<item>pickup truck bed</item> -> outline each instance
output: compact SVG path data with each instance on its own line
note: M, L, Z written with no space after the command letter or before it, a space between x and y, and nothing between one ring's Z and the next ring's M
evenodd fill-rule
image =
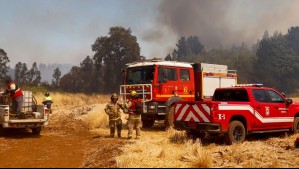
M10 102L6 95L1 97L7 97L5 98L0 98L1 103L0 104L0 127L2 130L8 128L27 128L32 129L33 134L40 134L41 130L43 126L48 125L49 111L44 105L37 105L35 99L30 91L23 91L24 96L24 107L22 111L18 117L14 113L16 112L11 112L11 107Z

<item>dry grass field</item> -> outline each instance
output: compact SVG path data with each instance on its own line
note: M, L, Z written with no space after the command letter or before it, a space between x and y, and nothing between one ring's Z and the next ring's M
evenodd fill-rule
M22 136L7 136L0 138L0 167L28 167L32 168L41 167L55 167L96 168L166 168L217 168L221 167L242 168L248 167L253 168L299 168L299 149L294 149L294 141L299 134L293 135L289 135L286 133L279 133L263 135L256 135L248 136L246 141L241 144L237 144L228 146L223 144L221 136L217 137L213 137L207 136L204 141L187 139L185 132L181 131L172 130L164 132L163 121L158 121L152 129L142 129L142 136L140 140L127 140L126 115L123 113L123 124L122 138L109 138L108 116L104 113L104 105L110 100L110 96L95 95L89 96L82 94L67 94L51 93L54 102L53 107L53 113L50 117L50 123L42 132L42 137L36 138ZM6 158L10 154L3 155L8 152L11 152L13 156L23 160L12 163L7 163ZM43 98L43 94L36 94L34 95L40 105ZM33 154L29 154L25 149L27 143L29 152L34 144ZM35 163L25 163L32 158L37 158ZM52 144L50 150L43 144L48 142ZM37 152L45 152L49 154L45 157ZM12 150L19 148L21 150L16 153ZM292 99L299 102L299 97Z
M118 167L125 168L137 168L141 167L156 168L167 168L196 167L194 168L203 167L248 167L252 168L285 167L299 167L299 150L293 148L294 140L298 135L288 135L285 133L281 133L269 134L265 136L252 136L248 138L249 140L244 143L230 146L224 145L213 137L209 138L205 142L188 140L185 132L173 130L168 132L164 131L163 125L158 123L153 129L145 130L142 131L142 139L130 141L121 148L122 152L119 156L115 157ZM92 113L87 116L87 122L92 125L93 131L109 135L108 128L103 127L108 123L98 119L95 123ZM294 101L299 101L299 98L293 98ZM103 112L103 107L98 109ZM221 137L216 139L221 140Z

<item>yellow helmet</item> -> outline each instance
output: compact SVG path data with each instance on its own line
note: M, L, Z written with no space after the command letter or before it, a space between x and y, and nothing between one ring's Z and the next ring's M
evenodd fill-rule
M134 97L137 95L137 92L134 90L132 90L130 94L133 98Z

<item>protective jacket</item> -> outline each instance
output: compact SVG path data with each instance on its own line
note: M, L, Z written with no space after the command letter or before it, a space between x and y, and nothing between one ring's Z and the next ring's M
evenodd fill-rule
M13 99L14 98L24 95L23 94L23 93L21 89L13 82L12 82L8 84L7 87L8 88L4 93L4 94L8 94L9 93Z
M117 120L121 118L120 106L119 105L117 101L117 103L113 103L112 101L106 105L105 109L104 109L106 113L109 117L109 120Z

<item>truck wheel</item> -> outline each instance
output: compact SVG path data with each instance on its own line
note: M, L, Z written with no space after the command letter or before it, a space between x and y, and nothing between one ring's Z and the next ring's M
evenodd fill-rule
M294 119L293 128L293 133L299 133L299 117L295 117Z
M40 135L41 129L41 127L36 127L38 128L32 128L32 134L36 135Z
M142 120L142 127L145 128L150 128L154 125L155 121L156 120Z
M225 135L225 142L230 145L234 143L241 143L245 141L246 132L245 129L244 124L239 121L232 121L229 125L228 131Z
M166 114L166 118L164 123L166 127L166 131L167 130L171 128L173 128L174 124L174 106L172 105L168 110L168 112Z

